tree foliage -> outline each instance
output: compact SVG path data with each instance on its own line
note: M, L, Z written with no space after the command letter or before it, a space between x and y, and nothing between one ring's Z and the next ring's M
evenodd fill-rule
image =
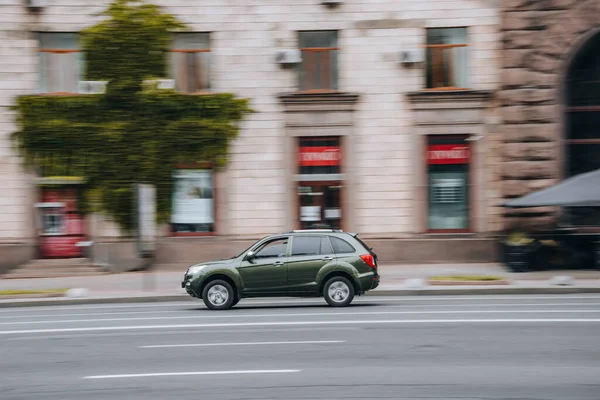
M252 112L246 99L239 99L231 94L188 95L169 90L148 89L141 83L146 79L164 77L166 70L166 57L172 41L172 31L184 28L172 15L166 14L154 5L139 1L115 0L103 14L106 19L82 32L82 40L87 66L86 77L91 80L105 80L109 82L106 94L99 95L46 96L36 95L19 97L15 108L18 112L19 129L13 137L27 165L33 167L41 176L83 176L86 181L82 203L84 212L105 211L127 232L134 226L133 203L133 183L144 181L157 186L157 206L159 222L167 222L171 208L172 175L175 164L182 163L210 162L217 167L225 166L229 145L239 132L238 124L246 114Z

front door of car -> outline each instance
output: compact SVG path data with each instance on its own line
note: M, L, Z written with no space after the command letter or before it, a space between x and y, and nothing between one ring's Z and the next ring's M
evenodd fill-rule
M252 251L252 257L246 257L241 263L238 269L243 281L244 288L243 290L245 295L277 295L286 294L287 284L287 273L288 249L289 237L280 237L264 243Z
M318 272L329 263L334 263L336 258L330 242L328 236L294 236L292 239L292 245L291 254L288 263L288 276L289 294L294 294L313 293L318 289L317 277Z

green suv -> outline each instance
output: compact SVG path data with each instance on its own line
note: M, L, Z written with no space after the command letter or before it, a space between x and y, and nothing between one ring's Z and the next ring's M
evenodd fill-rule
M339 307L349 305L355 296L376 288L379 284L379 275L377 269L377 256L356 234L329 229L327 230L297 230L269 236L258 241L245 251L238 255L229 259L197 264L188 268L181 285L191 297L202 299L209 309L218 310L228 309L236 305L242 298L259 297L324 297L329 305Z

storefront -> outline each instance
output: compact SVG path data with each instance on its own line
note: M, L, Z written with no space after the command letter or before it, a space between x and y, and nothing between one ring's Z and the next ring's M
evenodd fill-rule
M434 233L441 232L456 233L470 231L470 209L469 180L470 148L466 136L428 136L426 156L427 163L428 211L427 231Z
M299 138L298 149L298 173L301 179L298 183L299 220L301 229L320 228L342 229L342 199L343 183L341 178L342 156L340 137L312 137L308 138Z

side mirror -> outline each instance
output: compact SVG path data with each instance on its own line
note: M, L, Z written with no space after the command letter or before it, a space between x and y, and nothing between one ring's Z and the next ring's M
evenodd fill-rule
M246 255L246 259L247 261L251 261L256 258L256 254L252 251L249 251Z

